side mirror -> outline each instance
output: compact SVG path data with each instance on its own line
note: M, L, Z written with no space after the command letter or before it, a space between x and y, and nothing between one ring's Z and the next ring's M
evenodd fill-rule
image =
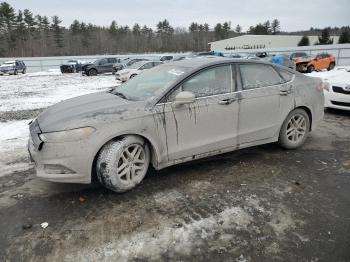
M175 98L175 102L174 100L175 105L180 105L187 104L195 102L195 95L191 92L185 91L181 91L183 92L178 93Z

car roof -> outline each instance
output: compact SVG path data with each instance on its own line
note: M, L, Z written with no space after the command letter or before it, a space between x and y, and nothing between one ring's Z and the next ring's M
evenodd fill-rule
M272 64L270 63L259 60L243 59L242 59L219 57L213 57L209 58L205 57L203 58L196 58L184 60L177 61L170 63L173 65L181 66L195 69L214 65L218 64L233 63L251 63L268 64Z

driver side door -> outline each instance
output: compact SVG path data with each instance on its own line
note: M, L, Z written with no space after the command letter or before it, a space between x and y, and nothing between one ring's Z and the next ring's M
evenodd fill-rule
M235 78L235 74L231 65L223 65L203 70L186 80L171 93L165 103L157 105L157 111L161 114L165 121L166 141L168 160L173 161L185 158L190 158L194 159L203 154L210 155L227 151L231 151L237 144L238 105L235 91L236 83ZM195 101L187 104L177 104L174 102L176 95L183 91L192 92L195 96Z

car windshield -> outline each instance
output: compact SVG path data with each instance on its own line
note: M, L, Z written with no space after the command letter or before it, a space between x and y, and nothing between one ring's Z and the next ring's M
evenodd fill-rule
M140 101L158 95L166 88L172 84L182 75L190 70L190 68L170 65L163 65L165 66L156 67L152 69L145 71L136 77L131 79L125 83L113 90L112 93L116 94L120 94L124 95L127 99L136 100Z

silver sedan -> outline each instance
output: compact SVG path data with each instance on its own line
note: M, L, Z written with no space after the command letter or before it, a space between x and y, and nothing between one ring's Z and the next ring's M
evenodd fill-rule
M114 191L121 192L132 189L142 181L150 164L157 170L176 164L256 145L277 142L284 148L293 149L300 147L305 141L309 132L314 130L323 116L323 84L320 79L308 77L284 67L258 61L221 58L181 60L165 64L149 70L110 91L81 96L58 103L40 114L30 125L29 153L36 164L37 176L43 179L57 182L90 183L95 174L104 186Z

